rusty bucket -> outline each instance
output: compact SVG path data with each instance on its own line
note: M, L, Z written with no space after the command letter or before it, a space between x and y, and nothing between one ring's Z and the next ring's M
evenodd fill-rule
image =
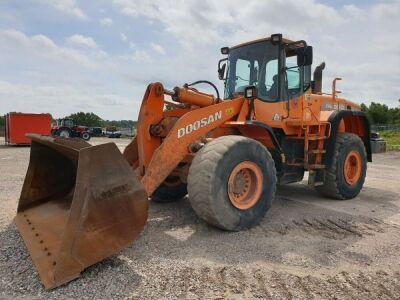
M118 252L135 240L143 229L148 216L148 199L145 190L137 177L114 143L92 146L82 140L47 137L33 134L29 136L32 141L29 166L19 201L15 222L40 276L42 282L46 289L53 288L76 278L85 268Z

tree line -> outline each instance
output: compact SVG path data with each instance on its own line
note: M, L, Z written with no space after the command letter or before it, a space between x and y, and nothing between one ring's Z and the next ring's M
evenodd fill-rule
M372 124L400 124L400 98L399 100L399 105L394 108L390 108L385 104L378 103L376 102L372 102L368 105L362 103L361 106L362 111L366 112ZM115 121L108 120L104 120L95 114L91 113L78 112L78 113L71 114L68 118L71 118L75 124L91 127L107 127L114 126L120 128L131 128L136 127L137 121L127 120L113 120Z
M89 113L80 112L76 113L75 113L68 116L66 117L73 120L74 124L79 125L90 127L100 127L105 128L109 127L126 128L135 128L136 126L137 121L127 120L105 120L93 113Z
M361 109L367 113L372 124L400 124L400 98L399 100L399 105L394 108L390 108L385 104L378 103L376 102L372 102L368 105L361 103ZM77 112L66 117L71 118L75 124L90 127L100 127L104 128L108 127L127 128L136 128L137 121L127 120L105 120L93 113ZM5 120L4 116L0 116L0 126L5 126ZM55 122L54 118L53 120L54 124Z
M370 105L366 105L362 102L361 107L362 111L366 112L372 124L400 124L400 98L399 100L399 105L395 108L390 108L386 105L384 104L373 102L372 101Z
M127 120L104 120L100 117L94 113L90 113L78 112L65 117L73 120L74 124L79 125L90 127L100 127L105 128L109 127L124 128L136 128L137 121ZM5 116L0 115L0 127L5 127ZM56 120L52 117L52 123L55 124Z

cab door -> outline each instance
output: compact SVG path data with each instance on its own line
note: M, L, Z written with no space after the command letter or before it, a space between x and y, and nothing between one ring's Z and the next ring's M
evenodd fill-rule
M297 56L295 52L288 48L285 52L284 66L283 71L283 99L287 102L288 116L291 118L298 119L302 118L304 100L304 96L307 90L309 90L311 86L311 66L297 66Z

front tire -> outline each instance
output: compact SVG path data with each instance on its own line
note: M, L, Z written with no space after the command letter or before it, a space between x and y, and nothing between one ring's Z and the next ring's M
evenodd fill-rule
M84 141L89 141L90 139L90 134L87 132L82 132L81 135L82 139L86 140Z
M323 178L323 185L316 186L316 190L321 194L328 197L341 200L354 198L359 194L363 186L365 180L367 167L367 157L364 144L360 137L351 133L339 133L337 139L335 147L334 156L332 163L328 170L321 170L316 177Z
M224 230L237 231L255 226L260 222L270 207L276 191L276 172L274 162L268 150L260 143L252 139L240 136L225 136L216 139L207 144L197 153L190 166L188 178L188 186L189 200L196 214L205 221Z

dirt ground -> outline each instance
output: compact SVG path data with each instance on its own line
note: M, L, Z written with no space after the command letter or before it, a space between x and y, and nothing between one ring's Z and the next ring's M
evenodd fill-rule
M374 162L369 164L365 186L362 192L355 200L337 201L322 198L312 189L305 182L279 187L273 206L260 225L250 230L236 233L223 232L208 225L197 218L186 199L170 204L151 203L149 219L146 228L138 240L120 253L85 270L78 279L54 290L45 291L13 221L16 211L16 207L29 159L29 147L5 147L0 139L0 298L43 299L110 299L128 298L141 299L244 299L264 298L285 299L400 299L400 152L390 152L373 156ZM129 140L115 140L122 150ZM111 141L108 139L91 139L94 144Z

